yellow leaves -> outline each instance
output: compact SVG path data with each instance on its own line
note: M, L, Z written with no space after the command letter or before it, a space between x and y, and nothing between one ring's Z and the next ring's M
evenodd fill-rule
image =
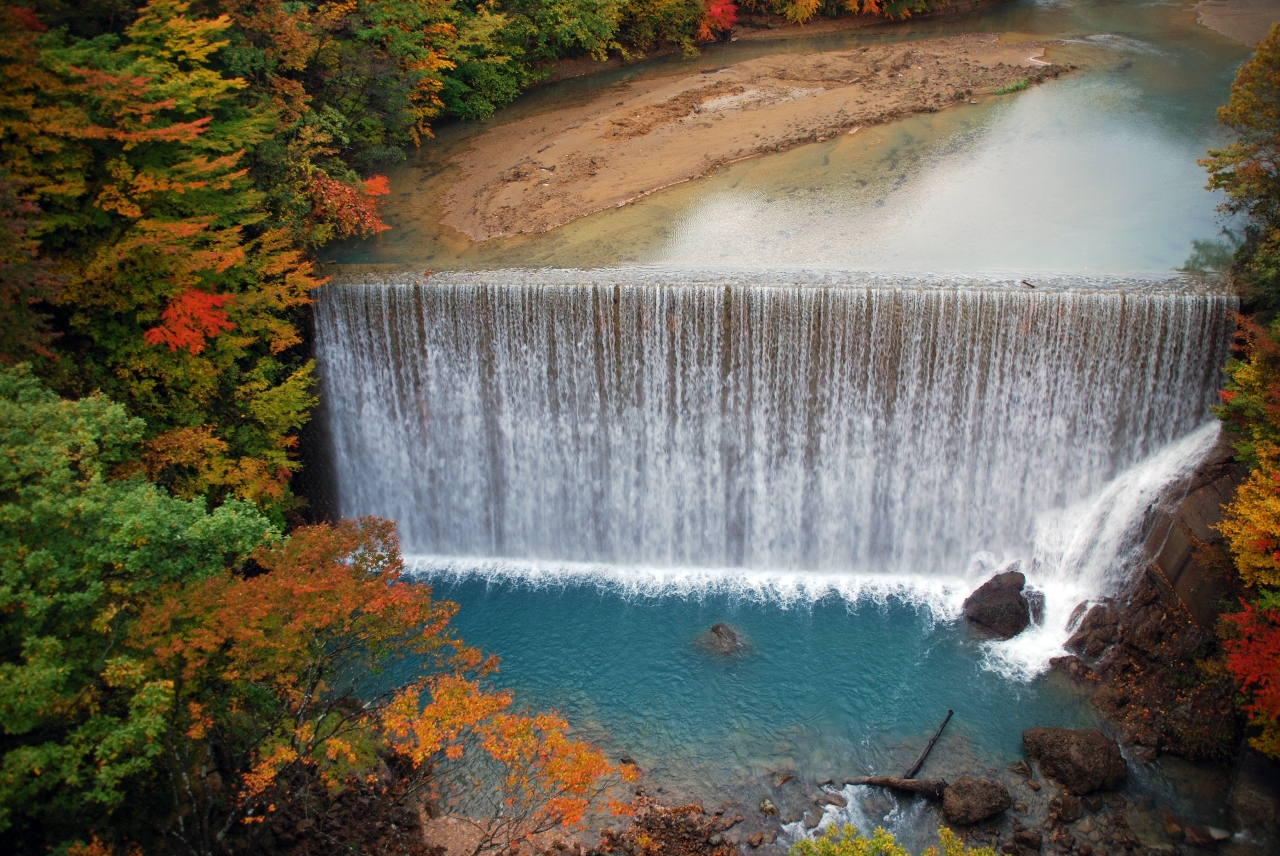
M846 825L839 827L831 826L824 834L812 839L803 839L792 846L789 852L790 856L910 856L909 852L895 841L894 837L884 829L877 827L870 838L864 837L852 826ZM997 856L990 847L968 849L958 837L947 827L941 827L938 831L941 855L937 847L928 847L920 856Z
M124 657L116 657L108 661L102 673L102 677L106 685L111 688L135 689L146 682L146 672L142 664L132 658Z
M790 0L781 9L782 14L792 23L803 24L812 18L816 14L821 0Z
M1216 527L1226 538L1240 576L1249 585L1280 586L1280 470L1277 466L1280 450L1274 443L1263 441L1254 445L1259 464L1238 488L1232 501L1225 506L1223 520Z
M91 627L94 631L104 635L107 635L113 632L113 622L116 617L122 611L123 606L117 603L108 603L93 620Z

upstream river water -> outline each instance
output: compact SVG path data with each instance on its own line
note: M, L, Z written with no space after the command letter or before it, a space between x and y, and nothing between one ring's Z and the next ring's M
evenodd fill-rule
M393 228L377 240L339 247L334 261L414 264L437 270L506 267L598 267L635 264L788 266L888 271L1051 273L1165 273L1187 261L1194 241L1219 239L1221 227L1197 157L1226 138L1214 119L1247 48L1196 23L1196 15L1185 2L1020 1L957 16L812 38L743 41L709 47L696 59L672 57L550 85L530 93L492 121L508 121L600 95L640 75L684 73L773 53L848 49L855 45L975 31L998 32L1007 40L1062 39L1047 58L1080 66L1077 72L1014 96L994 97L723 168L713 176L656 193L633 204L578 220L549 233L474 243L438 223L440 199L457 172L445 162L486 125L464 122L438 128L438 139L390 174L393 191L386 218Z
M503 658L498 680L530 707L556 707L613 753L632 756L666 794L752 803L790 771L803 785L908 767L947 708L957 712L925 773L946 776L1003 767L1020 756L1023 727L1098 724L1080 692L1045 669L1061 648L1075 604L1112 593L1135 566L1145 511L1202 457L1217 435L1209 409L1220 380L1232 300L1197 279L1171 278L1199 243L1222 238L1198 156L1226 140L1213 118L1247 49L1201 26L1184 3L1023 0L959 16L827 36L713 45L698 59L668 57L536 89L492 121L505 121L594 97L639 75L671 74L783 51L817 51L956 32L997 31L1009 40L1062 39L1047 56L1080 69L1041 86L752 160L542 234L473 243L438 224L440 198L456 175L446 161L486 125L454 124L392 173L387 234L334 249L331 262L441 271L429 280L384 269L323 288L317 302L317 351L338 511L397 518L410 562L440 596L457 601L460 634ZM1006 644L980 641L955 619L964 596L994 571L1017 563L1047 598L1045 623ZM1223 825L1222 780L1162 761L1136 774L1129 790L1176 804L1194 820ZM937 818L915 801L878 802L854 793L843 818L926 841ZM697 640L716 621L730 621L750 643L740 657L711 656Z

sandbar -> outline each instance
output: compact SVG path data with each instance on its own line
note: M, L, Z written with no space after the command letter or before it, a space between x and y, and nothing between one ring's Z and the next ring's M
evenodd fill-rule
M822 53L772 55L702 72L638 80L584 104L496 126L475 138L468 149L454 158L463 176L448 191L442 222L477 241L529 232L545 232L578 217L623 204L668 186L699 177L731 162L826 139L916 113L931 112L1058 76L1069 68L1039 59L1050 42L1001 43L995 33L964 35Z
M1280 20L1280 0L1202 0L1193 7L1197 14L1197 22L1251 48L1267 36L1273 23Z

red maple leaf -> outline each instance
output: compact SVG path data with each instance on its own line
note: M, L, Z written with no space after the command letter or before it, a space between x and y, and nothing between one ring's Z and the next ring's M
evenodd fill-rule
M229 303L233 296L226 294L212 294L195 289L187 289L173 299L161 314L159 325L146 331L143 338L151 345L167 344L172 351L182 348L188 349L191 354L196 354L203 350L206 340L235 328L222 307Z

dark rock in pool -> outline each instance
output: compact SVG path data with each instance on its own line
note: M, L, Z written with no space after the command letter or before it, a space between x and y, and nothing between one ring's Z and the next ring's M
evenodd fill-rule
M1006 810L1011 805L1011 798L1004 785L994 780L977 778L965 775L946 788L943 794L943 812L947 820L952 824L968 826L982 821Z
M1020 571L1009 571L996 575L978 588L963 602L964 617L983 631L1001 639L1008 639L1020 633L1031 621L1030 605L1024 595L1025 577Z
M1029 756L1039 764L1042 773L1055 781L1072 794L1083 795L1100 789L1113 787L1127 777L1128 769L1117 744L1095 729L1075 730L1055 727L1030 729L1023 732L1023 741Z
M1014 833L1014 843L1025 850L1038 851L1042 849L1043 843L1043 837L1041 831L1036 829L1025 829Z
M735 628L724 622L718 622L712 626L710 630L700 635L697 640L699 646L713 653L724 655L732 655L742 653L748 648L747 640Z

